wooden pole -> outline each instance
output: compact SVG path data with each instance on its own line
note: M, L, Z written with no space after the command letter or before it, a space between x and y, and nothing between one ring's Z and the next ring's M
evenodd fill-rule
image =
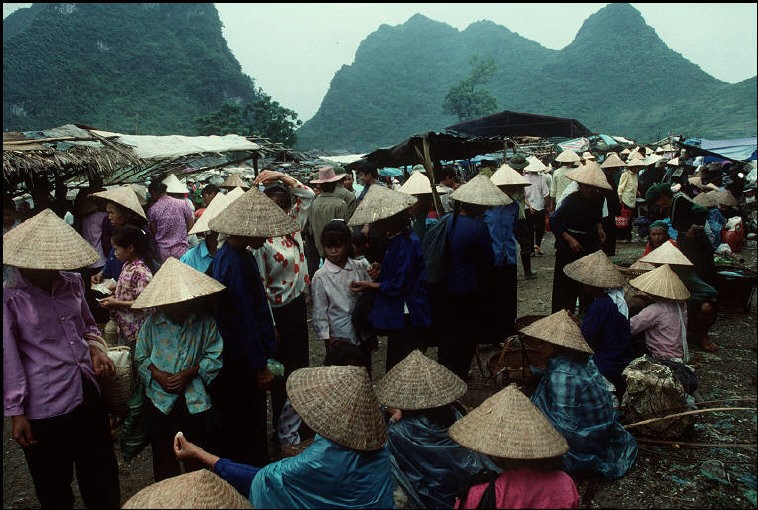
M429 177L431 186L433 202L438 217L441 218L444 212L440 198L436 186L436 179L434 173L434 167L431 160L428 138L428 133L424 135L423 142L423 156L416 146L415 150Z
M708 412L745 410L746 411L756 411L756 408L740 407L722 407L720 408L714 408L694 410L678 413L656 418L649 419L634 423L622 425L627 429L636 427L664 420L687 415L700 414Z

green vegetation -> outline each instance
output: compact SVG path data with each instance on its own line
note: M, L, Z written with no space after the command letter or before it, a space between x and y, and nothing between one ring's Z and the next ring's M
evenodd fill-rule
M221 21L213 4L80 3L76 4L36 4L12 13L3 23L3 130L38 130L71 123L79 123L122 133L197 135L201 126L218 128L213 134L260 134L285 143L294 142L293 131L299 124L295 113L282 107L256 86L253 79L245 75L223 38ZM230 118L214 125L211 120L224 108L238 108L242 117L236 125ZM197 123L197 118L208 118L210 124Z
M469 74L458 84L450 88L443 103L443 113L448 113L454 115L461 121L494 113L497 111L497 101L487 89L476 88L486 84L493 75L496 69L496 64L491 57L485 60L475 56L469 61L472 68Z
M472 55L493 59L496 67L487 84L500 109L575 118L595 132L632 137L644 141L660 139L669 133L710 138L731 138L756 134L756 77L733 85L717 80L665 45L636 9L627 4L609 4L587 19L573 42L561 50L548 49L488 20L474 23L462 31L416 14L401 26L383 25L360 44L353 65L342 67L336 74L317 114L297 130L299 148L345 149L359 153L394 144L413 134L431 130L440 131L459 120L455 115L439 109L450 89L466 79Z

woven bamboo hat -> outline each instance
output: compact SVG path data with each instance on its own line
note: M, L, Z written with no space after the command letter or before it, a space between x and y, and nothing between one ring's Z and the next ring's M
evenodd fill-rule
M639 153L634 153L629 156L626 162L626 167L633 167L638 168L645 167L648 165L645 161L640 155ZM635 157L635 155L638 156L639 157Z
M431 194L432 190L430 181L426 174L420 171L414 171L406 181L399 189L400 192L410 195Z
M247 499L243 496L230 484L217 475L206 469L201 469L157 482L147 486L130 498L123 504L122 509L137 509L141 508L162 509L182 508L187 509L246 509L253 508Z
M650 263L644 262L638 260L633 263L629 266L629 269L644 271L654 270L656 266Z
M200 217L189 231L188 234L195 234L205 232L211 230L208 225L211 219L213 219L231 203L229 196L221 193L218 193L211 202Z
M671 159L668 161L667 161L666 165L671 166L679 166L679 158L677 157L672 159Z
M521 187L531 186L531 183L522 175L508 165L505 164L500 166L496 172L490 177L491 182L496 186L523 186Z
M245 194L245 190L244 190L240 187L236 187L224 195L229 199L230 204Z
M727 190L721 191L712 191L716 196L717 204L726 206L731 207L737 206L739 202L737 200L734 196L731 191Z
M147 186L141 184L135 183L130 183L129 185L135 192L137 196L140 205L143 206L147 203L148 190Z
M638 260L641 262L645 262L653 264L664 264L677 265L692 266L693 264L680 250L680 249L670 242L664 242L663 244Z
M189 189L179 179L175 174L171 174L162 180L162 183L167 186L166 193L170 193L181 194L189 193Z
M714 207L718 205L718 191L712 190L707 192L702 192L697 195L693 198L693 202L704 207Z
M601 169L610 168L623 168L627 166L625 162L613 151L605 160L601 165Z
M568 264L564 268L564 273L575 281L588 285L601 288L615 288L622 287L626 281L623 275L608 257L602 250L599 250Z
M414 350L403 360L389 370L377 385L376 392L379 402L384 405L404 410L411 410L428 409L442 406L452 403L467 392L467 384L455 374L447 368L426 356L418 350Z
M690 293L684 284L667 263L655 269L647 272L629 281L630 285L648 294L662 298L681 301L690 298Z
M226 287L214 279L181 262L177 258L170 257L163 264L131 306L136 309L149 308L178 303L213 294L223 291Z
M585 164L576 169L570 171L565 174L566 177L579 183L603 189L611 190L612 188L608 183L606 177L601 168L595 161L587 161Z
M458 201L473 204L487 206L495 206L508 205L513 202L510 198L497 187L490 179L483 175L477 175L450 194L451 198Z
M593 161L597 160L596 156L590 152L589 151L585 151L582 155L582 158L586 160L593 160Z
M93 247L69 225L50 209L45 209L17 226L3 235L3 264L26 269L53 270L74 270L88 266L98 261L100 257Z
M625 155L629 155L631 152L631 150L627 148L625 148L619 153Z
M393 216L410 207L418 201L416 197L403 192L392 190L379 185L372 185L356 209L348 222L348 226L360 226Z
M511 384L490 397L462 418L449 427L448 433L451 439L465 448L496 457L514 459L537 459L557 457L568 451L569 446L564 438L554 427L544 414L519 390L515 384Z
M580 158L573 150L567 149L561 152L554 160L563 163L574 163L580 161Z
M238 173L231 173L220 187L228 188L232 188L239 187L245 190L250 188L250 186L244 182Z
M376 396L365 368L354 366L328 366L296 369L287 380L286 387L287 393L293 407L309 427L322 436L345 447L356 450L367 451L380 449L386 441L387 434L386 427Z
M542 163L543 162L534 156L528 156L527 159L529 161L529 165L522 171L527 172L538 173L548 169L548 167Z
M232 202L214 218L210 220L208 225L211 230L221 233L238 236L251 237L277 237L293 233L299 230L298 224L267 196L255 187L253 187Z
M520 330L522 334L559 346L583 352L590 353L594 352L585 340L579 326L568 312L564 309L542 319L536 321L525 327Z
M144 209L140 203L137 193L135 191L130 185L128 184L109 190L94 193L90 196L113 202L121 206L134 212L143 218L147 219Z

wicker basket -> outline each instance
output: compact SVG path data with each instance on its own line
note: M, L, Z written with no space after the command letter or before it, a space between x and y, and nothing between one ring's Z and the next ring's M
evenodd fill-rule
M123 418L127 416L129 408L128 402L134 390L134 383L131 362L131 349L127 346L111 346L108 351L108 355L115 365L115 375L112 377L102 377L100 381L103 393L103 397L107 410L115 416Z
M535 360L539 359L539 351L522 343L519 335L513 335L504 342L501 352L492 356L489 360L487 366L492 380L497 381L498 377L502 377L502 386L504 387L513 382L527 382L535 377L531 372L530 365L536 365Z

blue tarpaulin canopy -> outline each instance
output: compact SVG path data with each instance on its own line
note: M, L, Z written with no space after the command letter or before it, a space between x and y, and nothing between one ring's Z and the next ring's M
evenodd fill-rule
M398 168L389 167L385 167L378 170L378 174L381 176L399 177L403 175L403 170Z
M713 161L719 159L728 159L734 161L745 161L756 160L757 141L757 137L749 137L749 138L714 140L694 138L686 139L682 145L686 150L692 154L705 156L705 162Z

